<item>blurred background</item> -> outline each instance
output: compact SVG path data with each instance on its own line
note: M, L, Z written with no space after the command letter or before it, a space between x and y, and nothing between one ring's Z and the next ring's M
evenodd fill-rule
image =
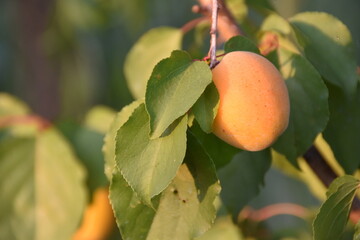
M196 0L131 0L29 0L25 1L13 0L0 0L0 91L4 91L12 94L27 102L34 112L51 120L79 120L93 106L99 104L107 105L117 110L133 100L127 89L123 73L123 65L124 59L131 46L144 32L153 27L163 25L180 27L188 21L197 17L191 10L192 5L196 4ZM360 62L360 0L272 0L272 5L285 17L289 17L300 11L326 11L338 17L350 28L356 45L358 62ZM266 2L261 0L248 0L248 2Z
M35 113L55 122L60 126L65 122L81 122L88 111L96 105L104 105L117 111L134 100L127 89L123 69L124 61L127 53L136 40L145 32L151 28L161 26L180 27L198 16L190 10L197 0L41 0L0 0L0 91L12 94L25 101ZM357 62L360 66L360 0L273 0L269 1L282 16L290 17L298 12L307 11L324 11L334 15L345 23L350 29L356 49ZM315 208L319 206L320 202L302 181L288 176L273 167L266 175L267 184L260 194L251 204L255 209L281 202L289 202ZM107 184L103 171L103 163L101 149L106 128L100 133L83 129L75 134L69 132L75 128L68 127L60 127L64 134L71 138L75 149L80 158L95 163L91 165L85 162L92 180L94 188ZM293 216L285 218L278 216L274 221L266 223L274 232L280 228L298 232L296 239L308 239L309 235L301 236L306 228L305 234L311 233L311 226L300 219ZM254 5L266 5L267 0L228 0L243 2ZM250 224L247 228L256 232L264 226L254 226ZM257 14L249 9L248 16L257 19ZM208 48L206 46L201 54L205 55ZM107 127L111 119L102 124ZM119 239L117 232L112 239ZM281 234L288 235L288 232L281 231ZM272 239L281 238L280 234Z

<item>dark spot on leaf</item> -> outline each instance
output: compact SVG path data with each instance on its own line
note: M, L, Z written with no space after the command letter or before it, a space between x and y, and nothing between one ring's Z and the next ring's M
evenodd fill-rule
M184 203L186 203L186 200L184 199L181 201Z
M175 195L178 194L178 191L175 189L173 192Z

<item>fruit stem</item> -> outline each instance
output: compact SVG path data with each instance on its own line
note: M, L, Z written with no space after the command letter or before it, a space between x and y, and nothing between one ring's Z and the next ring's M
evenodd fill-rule
M216 59L216 41L217 27L218 9L218 0L212 0L212 22L210 32L211 39L210 40L210 47L208 55L210 56L210 67L211 69L215 67L218 62Z

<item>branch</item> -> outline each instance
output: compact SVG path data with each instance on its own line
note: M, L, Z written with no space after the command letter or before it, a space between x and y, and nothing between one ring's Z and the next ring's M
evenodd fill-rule
M225 3L223 0L218 0L218 28L217 28L219 35L220 41L224 42L231 38L231 37L239 35L243 35L243 34L231 12L230 12ZM194 6L192 10L194 12L202 14L202 15L210 17L211 13L210 12L212 8L211 7L211 0L198 0L200 6Z
M212 22L210 32L211 37L210 44L209 57L210 55L210 68L213 69L216 65L218 62L216 59L216 41L217 27L218 9L218 0L212 0Z

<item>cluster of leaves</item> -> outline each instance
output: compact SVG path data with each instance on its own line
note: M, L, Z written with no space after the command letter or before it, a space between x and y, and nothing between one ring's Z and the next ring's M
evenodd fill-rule
M276 65L286 81L290 97L291 111L289 127L272 147L260 152L247 152L236 149L221 141L211 133L211 126L218 107L218 94L211 80L211 72L206 62L192 59L189 53L180 49L184 33L179 29L168 27L154 28L143 35L130 51L126 59L125 70L129 89L137 100L119 112L107 135L104 147L107 175L111 183L110 196L119 228L124 238L149 239L192 239L199 236L209 229L216 216L214 202L220 192L220 180L222 190L220 196L222 202L236 220L238 213L258 192L272 159L271 151L281 153L293 165L298 168L298 160L314 142L315 138L322 132L331 147L338 162L347 174L351 174L358 168L360 159L359 149L356 145L359 141L360 131L359 110L357 106L360 100L359 79L356 72L356 64L351 36L345 25L328 13L305 12L286 20L274 13L268 14L252 40L237 35L224 44L225 53L233 51L249 51L261 53L254 42L262 43L270 35L275 36L278 46L266 56ZM341 234L347 221L351 203L359 182L348 176L338 181L329 189L329 196L314 223L315 239L327 239L328 234ZM331 228L335 223L339 228Z

